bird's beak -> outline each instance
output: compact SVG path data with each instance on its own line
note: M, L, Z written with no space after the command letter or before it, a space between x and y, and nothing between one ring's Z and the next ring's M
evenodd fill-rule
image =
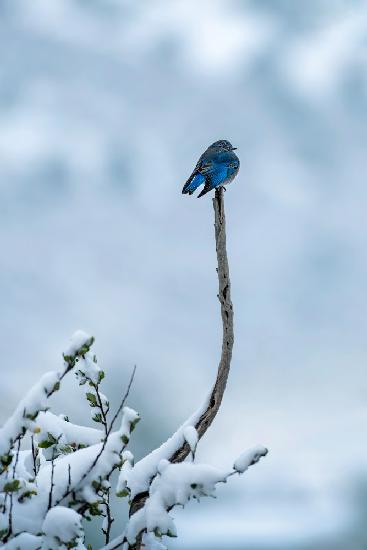
M237 150L239 148L236 147L232 147L232 150Z

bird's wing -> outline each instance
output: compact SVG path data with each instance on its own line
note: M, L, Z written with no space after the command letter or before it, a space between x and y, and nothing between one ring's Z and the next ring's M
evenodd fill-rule
M198 172L205 176L210 174L210 173L214 172L215 168L215 164L214 161L210 160L203 160L198 168Z

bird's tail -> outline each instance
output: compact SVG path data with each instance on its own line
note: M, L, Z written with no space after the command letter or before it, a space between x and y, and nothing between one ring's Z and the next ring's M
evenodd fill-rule
M185 184L182 190L182 194L189 194L189 195L193 194L196 189L203 183L204 183L205 179L203 175L199 173L195 173L190 176L190 177Z
M203 196L214 188L208 183L206 183L203 189L198 196L198 198L202 197Z

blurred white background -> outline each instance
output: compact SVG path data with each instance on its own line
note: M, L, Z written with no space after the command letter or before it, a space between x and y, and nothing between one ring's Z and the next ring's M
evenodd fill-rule
M136 458L158 445L198 406L214 379L220 351L220 330L211 199L181 196L182 187L203 149L216 139L229 139L238 149L242 170L225 196L236 337L232 371L220 414L199 448L198 459L226 467L245 448L261 442L271 450L266 460L220 490L218 500L196 504L176 513L179 537L169 548L184 550L365 549L367 545L366 374L366 263L367 7L364 0L248 0L87 0L2 0L0 7L0 353L1 361L0 422L6 418L25 391L44 371L60 366L62 348L76 328L95 334L99 360L106 372L106 392L116 404L135 362L139 369L130 402L144 418L134 434ZM71 420L89 422L89 411L72 377L56 400L59 412L68 413ZM114 533L122 526L115 522Z

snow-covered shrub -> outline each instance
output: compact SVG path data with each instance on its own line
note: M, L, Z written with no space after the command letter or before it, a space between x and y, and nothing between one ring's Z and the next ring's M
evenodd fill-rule
M195 427L207 403L195 413L161 446L135 464L133 455L127 448L131 434L140 418L137 412L125 405L133 378L134 370L125 395L117 411L112 416L108 399L100 390L105 375L91 350L94 338L78 330L63 355L63 365L60 371L46 373L20 403L0 430L0 544L7 549L35 550L72 549L90 549L84 538L83 522L100 517L105 540L104 550L115 548L136 548L136 542L140 540L145 549L165 549L162 536L176 536L176 529L170 512L175 505L184 505L190 500L213 495L217 484L226 482L229 476L242 473L268 452L260 446L242 454L227 472L208 465L194 463L198 436ZM80 385L85 386L85 396L91 408L91 416L98 429L72 424L66 416L53 414L49 408L51 395L60 389L63 378L73 370ZM146 492L145 504L131 515L120 535L110 542L113 515L110 504L111 489L119 497L133 500L136 495ZM173 463L169 461L176 450L186 441L192 451L183 463ZM116 487L111 488L110 478L114 470L119 471Z

